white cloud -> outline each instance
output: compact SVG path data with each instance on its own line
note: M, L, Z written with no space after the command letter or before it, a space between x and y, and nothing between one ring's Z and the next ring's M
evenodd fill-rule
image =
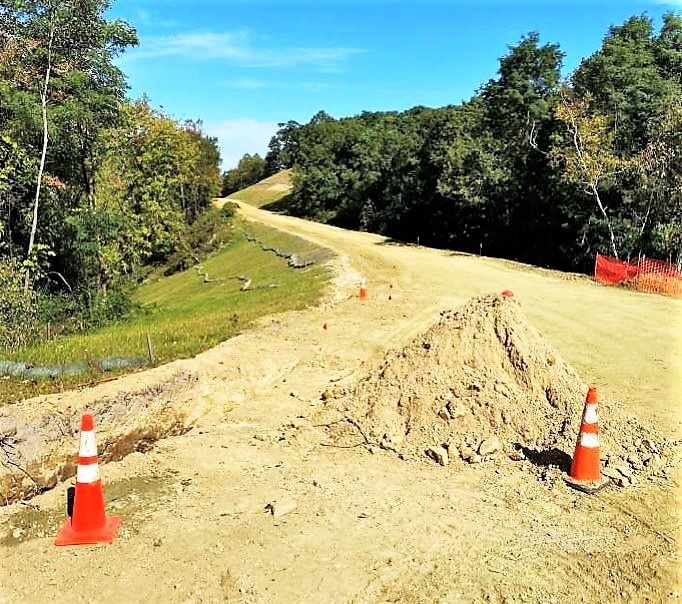
M241 66L250 67L291 67L307 65L326 70L338 70L340 65L354 55L365 51L349 47L312 47L266 48L255 47L252 43L250 32L243 30L234 32L219 32L184 33L165 36L159 36L142 39L139 48L130 50L128 54L134 58L185 57L199 60L212 59L229 60Z
M236 32L232 33L194 33L176 34L165 36L156 36L142 39L138 50L132 49L130 54L134 54L138 58L150 58L180 56L211 59L218 58L240 58L246 55L245 47L247 36L245 32Z
M279 128L277 123L261 121L248 118L239 118L235 119L228 119L218 122L203 122L204 132L208 135L217 138L222 160L222 169L226 170L236 167L240 159L247 153L252 155L258 153L262 158L267 154L269 142Z

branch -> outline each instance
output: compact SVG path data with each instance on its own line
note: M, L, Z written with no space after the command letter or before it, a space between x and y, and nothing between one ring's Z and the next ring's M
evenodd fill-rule
M202 265L201 264L197 264L194 268L201 277L203 277L203 282L206 283L210 283L218 281L221 281L221 279L214 279L210 278L208 273L204 270Z
M73 292L72 288L62 274L57 271L48 271L46 274L48 275L53 274L58 276L66 286L70 292Z
M328 427L332 425L344 422L348 423L354 427L359 433L364 441L351 446L345 446L326 443L322 443L322 446L341 448L354 448L358 446L372 446L377 447L383 450L391 451L400 457L401 455L399 451L382 442L378 443L369 439L360 425L356 420L349 416L345 416L342 418L326 424L315 425L314 427Z
M590 194L594 197L599 208L606 222L610 237L611 248L616 258L620 257L619 256L615 240L615 236L605 207L602 202L598 190L599 178L596 177L591 179L581 147L582 143L579 133L579 128L575 116L571 111L570 118L570 127L567 123L567 128L570 134L572 134L573 144L580 167L585 177L585 183Z
M19 465L12 457L16 456L15 448L13 444L10 442L8 437L2 436L0 439L0 451L5 454L5 459L0 461L0 465L10 469L14 468L26 476L34 483L37 488L41 485L29 474L27 470Z
M539 130L536 126L536 121L532 120L530 124L531 128L528 139L530 147L532 148L540 153L545 157L549 157L549 153L540 149L537 143L537 137Z

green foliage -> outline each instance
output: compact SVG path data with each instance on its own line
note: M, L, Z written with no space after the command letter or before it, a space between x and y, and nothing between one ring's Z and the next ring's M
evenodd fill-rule
M220 190L219 157L216 141L203 135L199 121L179 123L150 108L146 101L125 103L125 77L114 63L115 56L138 41L134 30L124 21L106 20L107 0L39 0L5 3L0 9L0 260L24 258L23 262L14 262L39 300L35 321L57 324L67 332L103 325L130 311L130 288L150 264L162 262L178 249L186 248L185 231Z
M219 178L217 166L219 159L215 140L204 137L195 123L181 125L161 113L150 108L145 99L125 107L125 120L121 126L106 132L104 138L108 151L96 178L98 193L97 205L106 213L121 218L113 231L117 238L118 267L129 267L127 274L135 274L142 265L163 262L178 249L183 247L186 228L209 206L211 198L218 192Z
M0 130L0 257L5 254L12 255L21 251L20 244L26 232L27 221L22 220L27 216L31 192L36 177L36 162L30 158L25 149L8 134L3 134ZM0 98L2 94L0 89Z
M159 272L152 273L131 297L132 307L124 319L87 332L74 332L63 320L62 309L78 314L77 300L61 301L52 308L51 332L59 336L51 340L7 350L3 357L41 365L65 365L90 359L119 358L147 358L146 335L151 336L156 364L193 356L246 329L261 317L284 311L302 309L319 301L330 275L324 265L328 253L298 238L256 225L238 224L232 242L202 264L211 279L207 283L193 268L164 278ZM0 380L0 405L8 400L14 400L20 391L26 395L57 391L65 386L87 384L104 376L94 373L41 380L25 384L18 380ZM285 261L246 239L245 229L267 245L306 257L311 254L321 261L303 271L288 267ZM235 275L248 275L252 280L252 288L246 292L241 291L241 282Z
M36 295L31 291L25 292L23 287L24 277L24 270L16 260L0 258L0 315L2 319L0 323L0 350L12 349L25 344L34 338L36 331Z
M238 206L232 202L226 202L220 209L220 214L223 220L228 220L234 217Z
M196 151L191 161L186 159L190 166L190 178L186 185L181 188L181 198L186 221L191 223L208 207L212 199L220 194L221 186L221 178L218 167L220 162L220 156L217 144L217 139L213 137L207 137L202 131L202 123L198 121L186 121L183 126L184 134L192 141Z
M615 137L615 150L620 153L631 154L640 151L652 139L668 98L682 95L680 68L682 64L682 18L668 14L664 20L664 25L659 36L655 35L651 18L643 16L631 17L623 25L610 27L601 49L583 61L573 77L573 83L577 92L582 96L588 93L593 97L595 107L604 114L613 115L618 127Z
M664 15L662 28L658 37L654 43L654 50L656 57L656 64L662 76L666 79L675 82L678 86L682 87L682 14L669 13Z
M293 168L294 190L289 208L292 213L347 227L370 230L405 240L495 255L563 269L592 270L595 251L633 256L640 254L678 258L682 251L674 246L680 195L679 168L674 149L679 149L679 125L669 108L679 103L682 53L682 18L667 14L658 36L647 17L634 17L621 26L611 28L601 49L584 61L562 93L561 70L563 54L556 44L541 44L537 33L529 33L501 59L498 77L487 82L473 99L458 106L433 110L418 108L402 113L367 113L337 121L321 111L304 125L291 121L281 125L266 159L269 170Z
M304 126L291 122L284 124L271 144L268 162L272 165L288 165L294 169L294 189L291 211L342 226L374 231L402 239L475 251L484 246L487 253L554 263L556 256L548 246L531 244L553 224L562 224L564 216L556 204L547 203L539 183L546 182L553 197L562 198L560 181L553 177L545 156L530 144L549 147L548 141L556 125L553 113L562 55L555 45L540 46L537 35L530 34L502 60L499 79L490 81L478 96L463 105L435 110L418 107L403 113L368 113L338 121L321 112Z
M551 44L540 46L538 33L531 33L521 39L519 44L511 48L509 54L500 60L499 78L488 82L481 92L485 114L486 125L493 136L502 142L514 145L516 152L524 155L528 153L527 141L529 133L529 125L534 122L538 124L551 119L551 110L560 79L560 70L564 54L557 45Z
M125 89L124 75L112 62L126 47L137 43L135 31L122 21L107 21L104 15L109 3L103 0L37 0L5 3L0 28L3 51L0 55L0 93L3 109L0 113L0 133L5 132L18 143L22 153L36 162L46 151L43 178L34 174L33 190L42 194L28 205L27 194L14 195L15 214L9 224L15 248L29 254L34 240L55 249L54 241L60 239L59 223L49 220L64 207L79 204L82 196L93 195L92 181L97 161L96 139L100 130L117 122ZM26 216L35 210L37 221L30 230L25 226ZM49 141L43 132L49 129Z
M291 122L283 127L271 145L270 163L277 164L285 160L293 162L294 193L289 207L296 213L331 222L337 225L398 235L405 220L425 220L424 229L432 230L427 217L418 205L420 199L427 201L436 194L432 169L424 162L437 146L438 134L443 121L434 110L416 108L403 114L391 113L365 113L358 117L336 120L323 113L317 114L307 126L294 126Z
M644 16L633 17L620 26L610 28L601 49L582 63L573 78L575 93L587 101L588 120L602 114L613 126L599 153L604 157L609 153L618 167L598 191L608 199L609 212L622 255L627 258L642 255L673 259L682 257L682 248L674 243L679 238L656 236L662 232L675 232L680 209L679 163L675 159L675 149L679 149L679 106L682 95L682 18L668 13L658 36L650 19Z
M645 255L664 258L674 262L682 262L682 231L680 218L682 214L682 140L682 100L671 99L652 139L644 150L629 160L626 176L631 190L628 200L633 208L632 215L633 242L631 249Z
M231 240L234 234L233 218L235 213L235 204L227 204L220 209L212 208L205 210L187 230L181 244L168 259L165 265L164 274L169 275L189 268L219 250Z

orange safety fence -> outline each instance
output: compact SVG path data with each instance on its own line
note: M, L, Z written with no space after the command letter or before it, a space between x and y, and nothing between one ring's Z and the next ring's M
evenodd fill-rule
M595 262L595 280L601 283L614 285L621 284L631 287L640 291L662 293L682 297L682 271L679 266L664 261L641 258L635 261L627 262L597 254Z

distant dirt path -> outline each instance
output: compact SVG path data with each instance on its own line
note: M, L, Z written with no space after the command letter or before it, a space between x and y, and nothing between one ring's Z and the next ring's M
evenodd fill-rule
M586 380L604 384L605 395L629 405L636 416L657 421L669 438L679 434L682 357L668 331L638 352L608 341L594 346L610 317L603 303L653 311L674 330L680 321L677 302L596 287L586 279L531 271L513 264L392 243L374 235L346 231L273 214L240 204L244 216L307 238L339 254L333 297L319 308L267 318L259 327L197 356L85 390L22 402L13 411L28 418L46 410L82 409L100 399L153 388L180 374L194 376L183 387L168 392L168 404L185 411L193 430L101 468L111 512L124 517L120 535L112 546L57 549L51 544L62 515L65 484L30 501L0 508L0 602L446 602L666 601L682 590L678 571L681 497L678 472L673 468L624 490L613 489L590 498L560 486L550 488L521 465L494 462L457 471L432 464L402 461L381 450L334 448L314 418L324 408L321 392L351 383L364 364L380 357L386 349L403 345L437 319L441 310L453 308L479 293L512 288L532 321ZM626 368L614 368L605 349L622 347ZM266 504L295 505L295 509L280 518L265 512ZM368 278L369 299L363 303L356 298L360 276ZM635 338L637 326L623 326L621 338ZM566 328L579 315L582 324ZM656 377L643 384L638 375Z

